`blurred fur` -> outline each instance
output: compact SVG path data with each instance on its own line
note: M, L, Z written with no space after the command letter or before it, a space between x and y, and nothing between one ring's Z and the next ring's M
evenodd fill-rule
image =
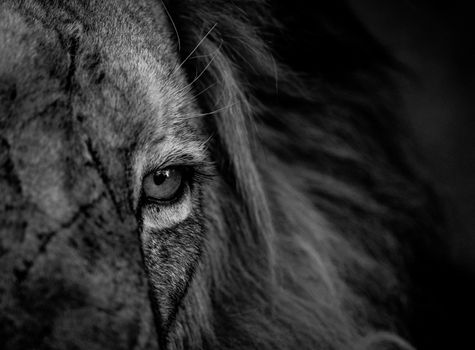
M410 301L414 288L412 269L417 272L416 250L431 239L433 216L428 201L430 196L412 166L405 138L397 121L397 98L390 79L400 68L356 21L347 6L337 2L333 5L318 4L311 12L301 1L291 3L255 1L224 2L215 0L165 3L172 20L183 61L179 68L187 70L191 88L204 112L201 117L213 138L211 151L222 175L205 202L209 230L206 254L178 315L177 328L169 338L174 348L248 348L271 349L320 348L411 348L399 335L409 338Z

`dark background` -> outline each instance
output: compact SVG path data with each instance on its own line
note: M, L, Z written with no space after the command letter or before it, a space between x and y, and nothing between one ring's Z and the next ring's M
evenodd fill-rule
M441 279L439 293L448 301L435 323L433 348L455 349L461 347L475 350L475 343L471 336L475 330L474 314L475 284L475 163L475 21L472 8L474 1L457 1L443 2L424 0L349 0L350 4L369 31L415 74L411 79L401 79L400 84L406 117L427 165L428 175L434 183L443 204L448 225L447 248L450 264L450 279Z
M407 118L421 150L428 163L434 180L446 206L451 231L450 244L451 254L455 262L475 272L475 232L475 165L475 21L472 10L468 7L474 2L466 1L441 3L427 0L391 0L387 1L369 0L349 0L355 10L368 29L400 60L416 73L416 78L402 80L401 85Z

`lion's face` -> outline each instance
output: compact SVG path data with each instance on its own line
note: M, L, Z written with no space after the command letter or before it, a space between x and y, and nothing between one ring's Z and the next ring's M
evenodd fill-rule
M203 175L211 170L205 148L207 138L199 123L199 112L191 96L179 64L166 14L157 2L135 1L102 1L84 6L79 2L65 2L57 6L32 3L18 8L14 0L0 6L0 131L1 192L0 255L0 339L7 348L64 348L99 349L144 348L156 342L147 289L150 282L155 318L160 329L167 327L186 288L200 253L204 231L202 211L205 181Z
M396 64L355 18L344 0L314 3L320 10L309 11L305 1L147 0L3 0L0 5L0 346L6 349L288 349L330 349L373 348L384 345L410 348L398 335L409 335L411 298L432 284L417 280L433 267L426 253L436 225L430 191L415 170L392 107L395 100L392 81Z

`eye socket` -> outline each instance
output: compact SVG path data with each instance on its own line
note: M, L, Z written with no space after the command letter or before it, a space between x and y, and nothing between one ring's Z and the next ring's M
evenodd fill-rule
M143 181L143 189L146 199L162 202L168 202L178 197L183 189L184 181L184 172L179 168L170 168L158 170L146 176Z

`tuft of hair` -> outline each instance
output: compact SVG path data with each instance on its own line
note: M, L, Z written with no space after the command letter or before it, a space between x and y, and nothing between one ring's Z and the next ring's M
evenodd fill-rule
M435 222L431 196L414 165L414 153L397 119L398 103L392 80L400 68L358 22L343 1L317 2L316 7L309 11L303 0L266 2L262 1L189 0L164 2L177 34L177 50L182 60L178 67L187 73L191 90L203 111L201 121L211 136L210 151L221 175L206 195L208 235L202 260L167 341L172 349L218 348L223 349L375 349L411 349L410 342L411 299L418 291L416 282L424 269L424 250L434 238Z

